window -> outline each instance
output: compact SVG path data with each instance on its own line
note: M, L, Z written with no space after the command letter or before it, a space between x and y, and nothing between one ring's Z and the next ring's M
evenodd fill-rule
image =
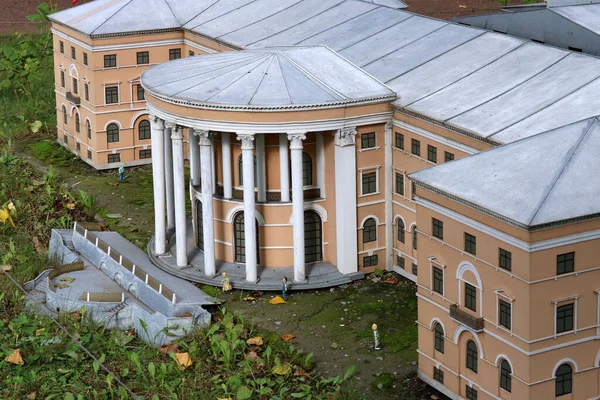
M145 91L142 85L141 84L137 84L139 85L136 85L137 93L137 100L140 101L145 100Z
M191 57L195 56L195 52L190 50L189 52L189 56Z
M471 340L470 339L467 343L467 348L466 367L474 372L477 372L478 354L478 352L476 344Z
M405 260L402 256L398 255L396 257L396 262L397 266L398 266L403 269L405 268Z
M445 162L453 161L455 158L454 154L446 151L444 152L445 156Z
M363 259L363 267L367 267L376 266L378 265L378 257L377 255L373 255L371 256L365 256Z
M369 133L366 133L361 135L361 148L363 149L374 148L376 145L376 134L373 132Z
M118 87L106 87L105 90L105 100L106 104L113 104L118 103Z
M63 41L59 41L59 43L60 53L64 54L64 43Z
M139 140L146 140L151 138L150 126L150 122L147 120L141 120L139 124Z
M444 279L443 270L439 268L435 267L433 267L433 290L438 293L443 295L444 293Z
M81 148L81 146L80 142L77 142L76 145L76 151L80 152Z
M104 68L112 68L117 66L116 54L113 54L109 55L104 55Z
M404 135L400 133L396 132L395 135L395 147L403 150L404 148Z
M560 333L569 331L573 330L574 303L564 305L556 307L556 333Z
M413 249L416 250L417 250L417 233L416 224L412 229L412 239Z
M313 182L312 177L312 159L311 157L308 153L304 152L302 154L303 180L303 186L312 186Z
M91 150L88 149L87 154L87 158L91 160L92 158L92 154Z
M476 237L467 233L464 234L465 247L465 251L474 255L476 255Z
M405 225L402 219L398 218L397 221L397 235L398 241L402 242L400 243L405 243Z
M501 248L499 248L499 266L504 269L511 271L511 252L508 251Z
M65 76L65 71L60 71L60 75L61 87L64 88L65 88L66 84L65 81L66 83Z
M401 173L396 172L396 193L400 195L404 195L404 175Z
M415 139L412 139L412 154L419 156L420 156L420 141Z
M75 116L75 128L77 133L80 133L80 117L78 112Z
M476 308L477 298L477 290L474 286L470 284L465 282L465 307L473 311L476 311L477 307Z
M71 59L72 57L75 61L76 57L76 51L74 47L72 45L71 47Z
M304 211L304 247L305 263L317 262L323 260L322 243L323 234L322 229L322 220L318 213L314 211Z
M63 142L66 144L68 144L68 136L69 135L65 134L63 136Z
M377 189L377 174L376 172L372 172L370 173L366 173L362 174L362 194L365 195L367 194L376 193Z
M137 52L137 63L138 65L143 64L149 64L149 53L148 51L145 51L141 52Z
M573 272L574 270L574 252L562 254L557 256L557 275Z
M477 400L477 390L471 387L467 386L466 387L466 399L469 400Z
M441 369L434 367L434 372L433 376L435 380L443 384L444 382L444 373Z
M107 142L110 143L119 142L119 128L115 123L111 124L107 127Z
M74 94L78 94L78 80L76 78L72 78L72 86Z
M427 147L428 152L428 156L427 157L430 162L437 163L437 148L433 146L429 145Z
M181 59L181 49L170 49L169 52L169 60Z
M443 354L444 352L444 332L443 328L440 323L435 323L434 330L434 346L435 350Z
M243 158L241 154L238 159L238 169L239 177L238 181L240 186L243 186ZM256 188L257 178L256 157L257 156L254 156L254 184Z
M434 237L438 238L443 240L443 222L434 218L432 218L432 233Z
M68 123L67 114L67 110L65 106L64 105L62 106L63 120L64 124L67 124Z
M146 149L144 150L140 150L139 153L139 159L147 159L151 158L151 149Z
M120 162L120 154L118 153L114 154L109 154L108 157L108 163L113 163Z
M377 240L377 225L375 219L371 218L369 218L364 222L363 227L363 243L373 242Z
M511 392L512 384L512 370L508 361L503 359L500 364L500 387L508 392Z
M87 135L88 139L91 139L91 124L89 120L88 119L86 123L87 127Z
M84 84L85 100L89 102L90 97L89 92L89 84L87 83Z
M510 330L511 328L511 324L512 320L511 315L512 312L511 305L509 302L503 300L499 300L499 324L504 327Z
M418 269L417 268L417 264L413 263L412 264L412 274L416 276L417 276Z
M86 65L87 67L88 63L88 54L84 52L83 55L83 61L84 65Z
M571 366L567 364L563 364L557 369L555 379L555 393L556 397L572 393L572 370Z

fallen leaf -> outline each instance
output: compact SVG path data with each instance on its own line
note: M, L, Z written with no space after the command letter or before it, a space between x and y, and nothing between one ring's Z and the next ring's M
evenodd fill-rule
M286 304L286 302L281 296L277 296L272 299L269 300L269 303L274 305L281 304Z
M181 317L186 318L191 318L192 316L193 315L189 312L184 313Z
M42 255L46 254L46 250L44 246L42 244L37 236L33 236L32 240L35 248L38 253L38 254Z
M296 337L292 334L284 334L280 335L280 338L285 341L288 341L295 338Z
M392 277L382 282L385 283L386 283L394 285L398 284L399 280L396 276L392 276Z
M285 364L278 365L273 368L272 371L273 374L282 375L286 375L290 372L291 368L289 364L287 363L283 363Z
M37 180L36 179L32 180L33 187L34 186L40 186L44 184L44 181L42 180Z
M17 365L23 365L24 363L23 359L20 352L20 349L15 349L11 354L7 356L4 360L10 363Z
M6 272L10 271L12 269L12 265L8 264L3 264L5 265L0 265L0 269L1 269Z
M40 336L42 333L43 332L45 331L45 328L43 328L35 330L35 336Z
M69 313L69 318L75 320L79 320L81 317L81 312L78 310Z
M113 186L119 186L119 183L117 182L107 182L108 185Z
M259 336L255 337L254 337L247 340L247 344L252 345L256 345L260 346L263 345L263 339Z
M246 354L246 358L249 359L255 360L258 359L258 354L254 351L250 351L250 352Z
M0 209L0 223L1 221L4 225L5 224L7 220L13 228L17 228L16 227L8 211L8 208L6 207L2 208L4 209Z
M232 400L232 398L230 397L226 398L217 398L217 400Z
M192 365L192 361L190 357L188 352L184 352L186 353L177 353L175 354L180 371L181 370L183 370L188 367Z
M60 278L60 280L61 282L72 283L75 279L76 278L66 277L62 277L64 278Z
M122 215L120 214L107 214L106 216L107 218L116 219L122 218Z
M75 209L75 204L73 203L69 203L65 204L65 206L66 208L71 210Z
M16 212L16 209L13 203L11 201L7 206L8 210L11 211Z
M32 133L37 133L42 126L43 124L41 121L37 120L32 123L30 123L30 128Z
M70 286L66 284L62 283L58 283L60 284L53 285L57 288L62 289L69 288Z
M293 376L306 377L310 375L306 372L306 371L299 367L297 367L294 372L293 375Z
M125 331L125 334L129 336L135 336L135 328L131 328L131 329Z
M33 392L31 393L26 396L26 398L31 400L35 400L37 396L36 392Z
M255 298L251 296L248 296L241 299L244 301L254 301L255 299Z
M178 349L178 345L173 343L172 344L166 345L167 344L162 345L158 352L162 354L162 355L166 355L169 353L177 353Z

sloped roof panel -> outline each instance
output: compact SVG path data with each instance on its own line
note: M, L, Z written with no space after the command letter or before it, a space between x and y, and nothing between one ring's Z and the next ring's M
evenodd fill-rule
M107 22L111 17L117 13L126 5L133 0L96 0L91 2L50 15L51 20L57 21L74 29L89 35L101 25Z
M165 0L174 15L182 26L192 19L197 15L211 6L219 0Z
M132 32L148 30L180 28L181 24L173 14L164 0L132 0L105 22L92 31L92 34L97 35L108 34L116 32ZM152 10L151 14L147 11Z
M228 1L219 0L207 7L200 13L186 23L183 27L192 30L197 30L195 28L207 23L221 16L223 16L248 4L257 1L255 0L226 0ZM201 28L196 31L201 32Z
M600 4L590 4L592 5L579 6L557 7L550 9L554 12L598 34L600 34Z

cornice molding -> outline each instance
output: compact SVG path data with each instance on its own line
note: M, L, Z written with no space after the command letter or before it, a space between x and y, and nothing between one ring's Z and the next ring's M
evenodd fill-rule
M416 127L405 122L395 119L393 121L393 125L424 137L437 142L441 144L446 145L453 148L461 151L470 155L480 152L481 151L474 148L455 141L450 139L430 132L421 128Z

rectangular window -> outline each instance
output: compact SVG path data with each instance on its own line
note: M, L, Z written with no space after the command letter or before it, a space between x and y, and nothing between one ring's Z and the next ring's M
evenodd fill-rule
M434 371L433 376L435 380L443 384L444 382L444 373L441 369L434 367Z
M72 57L75 61L76 57L76 51L74 47L72 45L71 47L71 59Z
M473 389L472 387L466 386L466 399L469 400L477 400L477 390Z
M504 327L510 330L511 328L511 312L512 312L510 303L503 300L499 300L499 324Z
M63 41L59 41L59 45L60 53L63 54L64 54L64 43Z
M376 134L373 132L369 133L366 133L361 135L361 149L375 148L376 144Z
M189 52L189 56L191 57L195 56L195 52L190 50Z
M556 333L560 333L569 331L573 330L574 324L574 303L563 305L556 308Z
M81 145L80 142L77 142L76 145L76 149L79 153L81 149Z
M445 162L453 161L455 158L454 154L449 152L445 151Z
M85 95L85 100L89 102L90 97L89 92L89 84L85 83L84 87Z
M106 87L105 90L105 100L106 104L114 104L118 103L118 87Z
M367 267L374 266L378 265L378 257L377 255L373 255L371 256L365 256L363 259L363 267Z
M145 100L145 92L143 87L141 84L137 84L139 85L136 85L137 91L137 99L138 101Z
M397 265L401 268L404 269L405 267L405 259L401 256L397 255L396 260Z
M169 52L169 60L181 59L181 49L170 49Z
M112 68L117 66L117 58L116 54L112 54L110 55L104 55L104 68Z
M417 264L413 263L412 264L412 274L416 276L417 276L418 269L417 268Z
M83 61L84 65L88 66L88 54L84 52L83 55Z
M72 84L73 92L74 94L78 94L78 82L76 78L72 78Z
M89 150L87 152L87 157L88 159L92 159L92 152L93 151Z
M400 195L404 195L404 175L401 173L396 172L396 193Z
M137 63L138 65L145 64L149 64L149 53L148 51L145 51L141 52L137 52Z
M377 189L377 174L376 172L373 172L369 173L363 173L362 176L362 193L363 195L367 194L376 193Z
M68 137L65 133L63 136L63 140L65 144L68 144Z
M147 149L143 150L140 150L139 153L139 158L142 159L147 159L151 158L151 149Z
M108 157L108 161L109 163L113 163L120 162L120 154L118 153L114 154L109 154Z
M473 286L468 283L465 282L465 307L475 312L477 308L476 303L477 305L477 289Z
M512 266L512 262L511 258L512 258L511 252L508 251L501 248L499 248L499 266L504 269L511 271Z
M443 270L439 268L435 267L433 267L433 290L438 293L443 295L444 293L444 281Z
M434 237L438 238L443 240L443 222L434 218L432 220L432 233Z
M395 135L395 147L403 150L404 148L404 135L400 133L396 132Z
M465 232L464 236L465 250L465 251L474 255L476 255L476 237Z
M429 145L427 146L428 150L428 155L427 157L429 162L437 163L437 148L433 146Z
M65 73L64 71L60 71L60 75L61 87L64 88L65 88L66 84L65 81Z
M557 275L573 272L574 270L574 252L562 254L557 256Z
M419 156L420 156L420 141L415 139L412 139L411 144L412 142L412 154Z

